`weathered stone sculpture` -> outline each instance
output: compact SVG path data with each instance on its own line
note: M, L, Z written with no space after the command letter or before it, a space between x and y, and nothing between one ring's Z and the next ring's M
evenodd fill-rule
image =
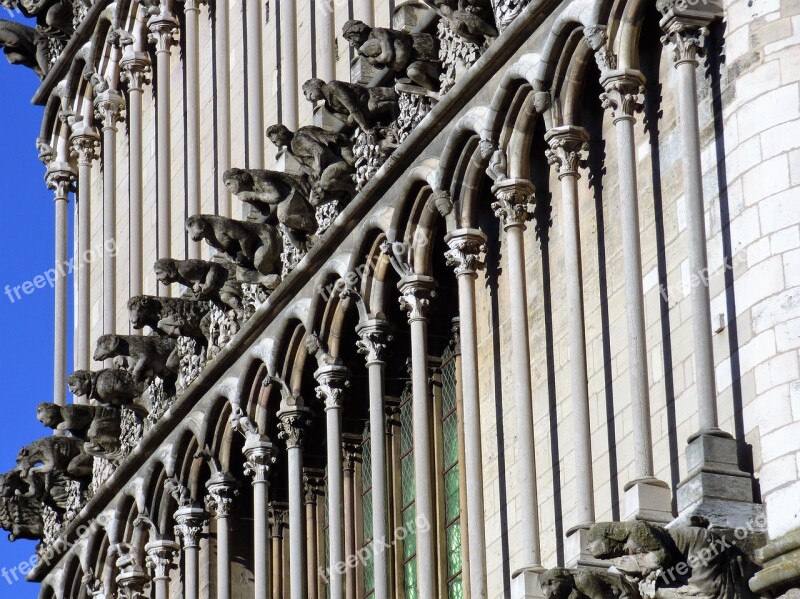
M749 589L747 581L755 570L754 564L739 549L723 536L700 526L690 526L667 529L644 522L606 522L593 525L587 534L587 549L596 558L610 560L616 569L638 585L643 596L659 599L675 599L679 597L692 596L714 599L748 599L754 596Z
M229 191L239 199L253 206L260 215L260 220L265 222L272 217L276 218L294 247L305 250L309 236L316 232L317 226L313 208L308 199L310 188L306 177L276 171L257 169L248 170L235 168L227 171L222 178Z
M638 590L633 586L621 575L585 569L552 568L543 573L540 578L540 584L546 599L636 599L640 597Z
M95 408L95 415L87 432L87 441L84 445L84 451L91 455L103 457L113 461L121 458L121 438L122 434L121 413L119 408L103 406Z
M373 28L358 20L349 20L343 27L343 36L359 55L376 68L387 68L400 77L399 82L404 84L404 78L425 90L436 92L439 88L439 44L435 37L425 33L410 33L382 28Z
M74 13L72 0L5 0L1 3L8 8L20 10L27 18L35 18L38 26L44 34L59 35L67 40L74 34L73 19Z
M242 292L240 284L235 280L235 267L228 264L197 259L179 260L168 258L161 258L154 263L154 270L157 278L160 282L168 285L176 283L183 285L191 290L192 299L210 301L223 311L232 310L239 316L242 312Z
M143 295L133 297L128 301L129 319L134 329L141 329L146 325L159 335L172 338L185 337L193 339L204 347L208 345L208 322L209 306L207 302L178 298L168 298Z
M310 200L314 207L337 200L348 201L356 192L353 178L355 161L349 141L342 133L331 132L315 126L301 127L295 134L283 125L273 125L267 129L267 136L277 148L285 148L300 164L304 171L313 181L312 193Z
M397 93L393 87L368 87L352 83L337 81L331 81L327 83L317 78L312 78L305 82L302 89L307 100L314 102L323 101L325 109L333 116L350 128L359 127L365 132L372 132L381 124L388 124L399 112Z
M234 263L245 268L253 269L264 275L275 274L282 250L282 243L275 227L268 224L239 221L220 216L208 215L197 215L187 218L185 227L193 241L205 240L212 247L228 255Z
M92 475L92 457L83 451L83 443L78 439L65 436L51 436L45 437L23 447L19 452L17 458L17 469L22 477L32 487L36 487L33 480L36 475L44 475L46 490L50 491L48 481L52 475L62 474L74 480L88 482Z
M73 437L84 440L95 416L95 408L91 406L72 404L62 406L52 403L44 402L37 405L37 418L44 426L56 430L69 432Z
M8 539L13 542L18 539L41 540L44 536L44 526L42 514L42 504L39 500L23 496L28 488L17 470L12 470L0 476L0 528L9 532Z
M31 27L15 22L0 19L0 44L10 64L21 65L31 68L42 80L50 68L47 38L39 31Z
M98 340L93 359L99 361L113 358L119 356L127 356L133 359L131 374L135 382L142 382L155 376L160 378L166 384L174 384L177 377L179 362L176 350L177 346L175 340L167 337L149 336L134 336L110 334L101 336Z
M468 42L480 45L486 41L497 37L499 34L494 24L494 17L491 3L487 0L425 0L429 5L436 9L438 13L448 21L453 32Z
M135 381L129 371L119 368L111 368L97 371L79 370L67 377L67 383L70 390L74 395L96 401L100 403L115 406L129 405L144 392L143 386Z

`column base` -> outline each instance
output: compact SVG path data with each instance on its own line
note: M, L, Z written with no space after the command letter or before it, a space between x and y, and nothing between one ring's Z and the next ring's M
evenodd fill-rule
M673 520L671 503L672 499L671 492L668 484L654 477L646 477L629 482L625 487L623 501L623 510L621 516L622 521L640 520L658 524L667 524Z
M756 552L756 559L762 566L762 570L756 573L749 581L750 589L756 594L768 598L783 596L796 597L800 596L800 566L800 528L774 540Z
M599 560L591 555L587 549L587 536L591 524L585 524L576 526L567 531L564 548L564 554L566 567L572 569L580 567L607 569L611 563L603 560Z
M545 595L540 586L540 575L546 571L540 566L532 566L527 568L523 568L517 571L512 574L510 599L544 599Z
M756 520L763 523L763 505L753 503L751 474L739 470L737 456L737 442L729 435L717 429L699 432L690 438L686 453L686 457L689 474L677 487L678 516L674 525L687 524L693 516L705 518L714 527L734 529L739 528L754 529ZM756 532L766 532L762 524Z

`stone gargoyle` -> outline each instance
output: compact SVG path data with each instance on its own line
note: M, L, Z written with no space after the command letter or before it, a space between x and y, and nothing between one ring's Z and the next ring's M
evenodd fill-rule
M447 20L453 32L460 37L469 42L479 45L498 36L499 32L495 26L495 20L490 0L425 0L427 4L434 8L441 16Z
M86 441L89 429L95 416L95 408L92 406L76 404L68 404L63 406L53 403L43 402L37 405L37 419L45 426L54 430L68 432L71 436Z
M354 180L356 158L353 154L350 140L343 134L326 130L315 126L304 126L293 133L286 127L280 124L269 127L266 132L269 139L278 148L286 148L288 152L300 165L313 182L312 193L309 198L312 206L317 207L333 201L347 201L355 195L356 191Z
M237 265L247 269L252 269L265 276L274 274L278 268L283 246L280 236L274 226L264 223L245 222L214 215L194 215L186 220L185 228L193 241L205 240L210 246L225 254Z
M143 382L153 377L158 377L164 382L165 386L173 385L177 378L179 366L179 360L176 341L172 338L155 336L137 336L108 334L101 336L98 340L93 359L99 361L113 358L119 356L126 356L132 359L131 375L134 381Z
M104 457L111 460L119 459L121 428L121 412L117 407L70 404L65 406L45 402L37 405L37 417L41 423L51 429L69 432L74 438L84 441L83 450L90 455Z
M28 493L19 493L25 496L36 496L41 494L39 477L42 477L45 491L49 493L53 485L53 481L62 475L70 479L84 483L88 483L92 476L93 462L93 457L85 452L81 440L66 436L50 436L42 438L23 447L17 455L17 468L21 477L29 486Z
M54 35L68 40L74 33L74 27L73 23L74 13L72 0L4 0L0 3L7 8L20 10L24 16L35 19L40 30L46 35Z
M41 32L34 28L16 22L0 19L0 45L10 64L26 66L32 69L42 80L49 70L50 66L47 37Z
M578 569L570 569L557 567L548 570L540 575L540 584L546 599L641 599L638 590L621 575L582 568Z
M439 56L439 41L433 36L426 33L410 33L378 27L373 28L358 20L349 20L343 26L343 36L354 50L370 64L381 69L386 68L395 73L400 83L409 82L427 91L437 92L439 88L440 61Z
M193 339L200 345L204 347L208 346L210 305L206 302L181 298L171 298L143 295L131 297L128 303L129 317L132 327L137 330L147 326L159 335L172 338L185 337Z
M195 259L179 260L171 258L161 258L154 263L154 271L158 280L162 283L168 285L177 283L183 285L191 290L191 299L210 301L223 311L233 310L237 315L241 316L243 311L241 286L235 279L235 266L225 263Z
M311 78L301 87L305 97L311 102L323 101L325 110L349 128L360 127L362 131L369 133L374 131L381 125L388 125L399 113L397 93L393 87L368 87L353 83L338 81L325 82L317 78Z
M102 404L114 406L130 405L143 393L144 389L142 384L134 380L130 372L121 368L110 368L97 371L77 370L67 377L67 383L71 393L80 397L85 397L89 400L94 400Z
M27 491L27 486L17 470L12 470L0 476L0 528L9 532L8 539L13 542L18 539L41 540L44 536L44 527L42 513L43 503L37 499L24 496Z
M587 533L587 549L596 558L610 561L616 570L638 585L641 596L653 599L674 599L689 596L711 599L750 599L754 597L748 586L748 580L755 571L755 565L740 549L723 536L702 526L682 526L668 529L644 522L606 522L593 525Z
M305 251L309 237L315 233L318 226L313 209L308 198L310 190L307 177L276 171L257 169L234 169L227 170L222 179L230 192L240 200L252 206L257 212L259 221L266 222L276 219L292 244L299 249Z

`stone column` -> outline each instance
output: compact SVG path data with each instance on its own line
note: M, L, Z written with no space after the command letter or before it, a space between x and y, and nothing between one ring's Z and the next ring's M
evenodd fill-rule
M450 248L445 254L447 265L454 266L458 285L460 335L461 347L461 385L463 396L463 416L465 443L465 465L467 488L467 516L469 535L469 561L471 597L488 598L486 567L485 523L483 493L483 466L481 440L481 424L479 389L475 286L478 270L485 266L480 257L485 250L486 237L482 231L475 229L458 229L448 234L444 239Z
M207 508L214 516L216 521L217 541L217 599L230 599L231 595L230 560L230 530L229 519L232 509L234 497L238 495L235 478L228 474L220 473L215 473L206 484L208 491L206 502Z
M230 84L229 37L229 0L216 0L214 4L214 12L215 42L214 54L216 77L216 87L215 94L217 110L217 161L218 211L221 216L231 217L231 194L225 185L221 183L221 175L231 168L231 153Z
M204 509L194 506L180 507L175 513L174 517L177 523L175 527L175 536L182 541L183 551L183 557L184 599L199 599L199 538L205 525L206 515Z
M90 249L91 237L91 198L92 162L99 157L100 136L94 127L81 120L73 125L70 139L72 156L77 159L78 173L78 191L76 201L78 205L78 214L76 232L79 250L76 260L78 283L77 288L76 307L75 364L76 370L89 370L91 360L90 335L91 325L90 302L90 264L80 256ZM75 397L76 403L88 403L88 399Z
M355 482L354 477L356 460L360 449L349 437L342 444L344 487L344 519L346 576L346 599L357 599L357 570L353 561L351 561L356 554L356 530L355 526L356 514Z
M290 555L290 582L292 599L306 599L306 554L304 524L305 515L303 485L303 452L302 447L306 430L310 424L310 411L300 405L283 405L278 413L279 422L279 437L286 442L288 471Z
M521 560L522 571L516 584L524 584L525 588L537 586L535 574L542 571L541 564L534 441L530 364L527 288L525 265L524 233L529 215L529 203L536 190L530 181L522 179L505 179L495 184L492 190L498 201L491 205L506 233L505 240L507 245L510 306L511 350L510 369L513 374L515 407L517 425L518 481L520 497L520 534L523 540Z
M344 599L344 575L339 566L345 562L344 544L343 499L342 454L341 450L342 436L342 414L344 394L348 372L345 367L333 364L321 367L313 374L320 385L316 388L317 398L324 400L326 416L326 438L327 454L329 557L328 572L331 599Z
M306 521L307 572L307 599L317 599L317 580L318 572L317 549L318 545L317 530L317 501L320 487L323 483L322 473L305 469L303 478L304 484L304 497Z
M178 19L168 8L166 3L162 2L159 14L152 17L147 21L150 32L149 40L155 46L157 71L156 94L157 148L157 258L171 257L171 126L170 85L171 73L170 62L171 47L176 43L175 36L178 30ZM169 296L170 286L158 284L158 295Z
M119 573L116 578L118 588L117 599L142 599L145 595L145 590L148 585L149 580L143 569L137 564L132 564L126 568L126 570Z
M145 550L147 555L146 562L147 567L151 569L152 573L151 579L154 587L154 599L169 599L169 571L173 567L174 559L179 550L179 545L172 541L162 540L150 541L145 546Z
M564 269L566 277L566 293L570 380L572 403L572 415L575 474L576 478L575 518L567 533L567 560L571 567L576 564L579 557L585 553L584 533L595 520L590 414L587 375L586 343L585 339L578 192L579 168L581 160L581 153L589 139L588 133L582 127L565 126L552 129L544 136L551 149L547 151L548 162L556 167L561 186L564 247Z
M248 157L247 164L250 169L264 168L264 148L263 88L262 29L264 25L261 18L261 8L262 2L251 2L245 4L247 44L247 52L245 61L247 80L247 115L248 143L247 147ZM294 36L296 45L295 23L292 19L291 26L284 15L284 3L281 2L281 37ZM296 62L288 62L289 55L285 53L282 46L282 67L284 71ZM286 122L286 108L284 104L284 122ZM297 128L286 123L293 131Z
M185 47L184 54L186 135L186 185L187 217L201 214L200 133L200 73L199 23L200 5L204 0L184 0L185 27L184 36ZM200 258L200 243L188 239L188 258L195 259Z
M336 35L335 32L334 13L335 9L333 0L319 0L317 3L318 10L317 17L317 49L318 60L317 65L317 76L327 82L336 79L335 68L336 57L335 44Z
M283 593L283 578L282 574L283 564L283 532L285 525L285 520L286 512L283 504L272 503L270 506L270 529L271 551L272 585L272 599L285 599Z
M282 74L281 90L282 94L283 123L294 132L299 126L298 109L298 90L300 86L298 80L296 0L284 0L281 4L281 40Z
M75 178L75 172L67 162L52 162L48 168L46 175L46 181L48 188L54 191L55 217L55 279L54 372L53 402L59 405L66 405L66 348L67 326L67 281L68 221L67 207L69 190Z
M414 449L413 453L416 497L416 520L423 523L423 530L418 529L416 534L417 556L417 572L419 596L424 599L432 599L437 593L436 579L437 563L436 557L435 516L433 495L432 456L431 404L428 367L427 315L431 298L434 294L435 282L430 276L407 273L398 284L401 293L400 308L407 312L411 331L412 375L412 401Z
M365 356L369 379L370 444L371 458L373 551L374 573L374 599L389 599L388 555L383 544L392 542L387 537L387 523L388 501L386 465L387 461L387 447L385 431L385 422L384 357L387 344L392 338L389 334L389 324L383 319L376 318L362 321L355 330L360 338L357 342L358 352Z
M641 109L640 97L646 79L637 70L609 70L602 74L600 83L606 91L601 96L604 108L610 109L616 130L623 262L628 339L630 389L634 451L634 479L626 484L623 519L641 519L667 523L672 519L670 490L667 484L653 477L652 441L651 434L647 353L646 345L640 240L636 152L634 135L635 113Z
M125 105L124 98L119 92L102 83L103 90L96 94L94 102L96 118L101 125L102 133L103 195L102 225L103 235L103 334L112 334L116 332L116 318L117 314L116 297L116 253L108 250L116 245L116 206L117 202L116 155L116 143L117 123L121 121ZM111 366L111 360L105 360L106 368ZM95 92L99 91L96 85Z
M143 87L150 82L150 58L146 52L134 50L133 44L126 46L120 61L121 78L127 82L128 90L129 150L129 193L130 203L129 207L130 247L130 297L143 294L143 249L142 244L143 236L142 213L143 184L142 177L143 148L142 135L142 115Z
M269 586L269 571L267 541L268 533L268 493L269 485L268 478L270 465L272 464L272 444L265 439L251 436L246 441L243 450L246 459L245 466L245 475L251 476L254 496L253 504L254 508L253 524L254 542L254 599L267 599Z

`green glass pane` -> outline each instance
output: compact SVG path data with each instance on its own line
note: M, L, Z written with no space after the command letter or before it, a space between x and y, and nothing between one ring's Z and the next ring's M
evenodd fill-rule
M406 599L418 599L416 568L416 557L405 564L405 591Z
M413 447L413 432L412 409L411 400L401 404L400 413L401 430L400 428L401 452L403 454L408 453Z
M365 592L368 594L374 590L374 558L372 549L370 543L370 549L366 557L364 564L364 576Z
M372 491L370 490L363 495L363 541L365 545L370 540L373 538L373 512Z
M361 470L362 484L362 489L367 489L371 487L371 444L368 440L362 443L362 466Z
M442 372L442 414L446 415L456 410L456 367L455 360L453 359L443 365Z
M453 414L446 418L442 424L443 436L443 442L444 464L445 469L450 467L458 461L458 425L456 416Z
M447 569L448 577L451 577L461 572L462 568L461 541L461 533L460 522L457 521L448 527L446 532L447 564Z
M463 591L462 578L460 574L459 576L450 582L448 586L448 599L463 599Z
M402 505L405 506L413 502L415 495L415 485L413 456L410 454L401 460L401 479Z
M459 484L459 479L458 464L445 474L445 513L447 522L451 521L459 515L460 511Z
M415 506L411 505L410 507L403 511L402 515L404 535L403 542L403 557L405 561L416 553L416 535L415 512Z

